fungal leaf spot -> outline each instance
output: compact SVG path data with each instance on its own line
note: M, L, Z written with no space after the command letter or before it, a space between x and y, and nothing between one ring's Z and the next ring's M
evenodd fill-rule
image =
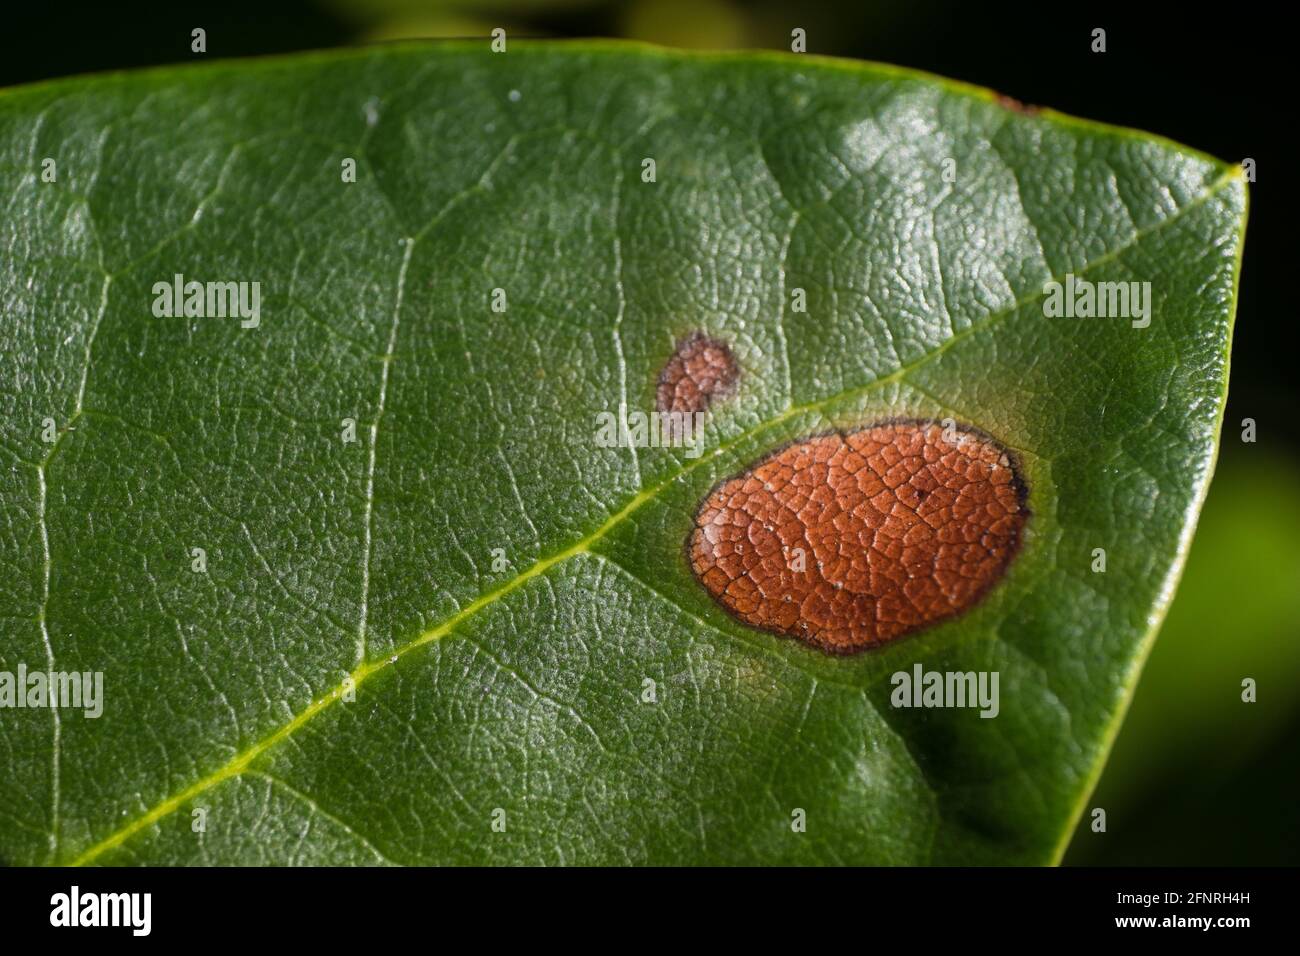
M726 343L697 331L679 340L673 353L659 376L656 394L656 409L661 412L676 412L693 413L707 411L714 401L725 397L733 391L739 377L739 369L731 349Z
M745 624L796 638L829 654L848 654L875 647L967 611L1003 576L1018 550L1028 512L1026 490L1013 455L984 432L960 425L946 430L937 422L889 421L850 431L819 435L781 448L739 475L719 483L701 503L686 544L692 573L725 609ZM802 571L794 570L787 556L800 548L810 557Z

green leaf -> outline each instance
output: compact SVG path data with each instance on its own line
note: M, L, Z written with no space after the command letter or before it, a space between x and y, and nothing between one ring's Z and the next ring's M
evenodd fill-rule
M1300 463L1261 444L1241 441L1240 421L1227 423L1225 447L1198 528L1179 591L1143 674L1095 799L1128 822L1128 830L1154 805L1168 832L1174 832L1168 812L1188 813L1184 807L1170 807L1165 791L1195 802L1201 789L1226 791L1203 800L1220 808L1228 786L1239 786L1244 766L1254 757L1270 763L1288 743L1300 684L1300 645L1293 638L1300 611L1300 506L1294 491L1300 484ZM1081 832L1075 844L1080 860L1157 859L1164 848L1126 841L1113 831L1108 842L1092 841ZM1269 690L1247 706L1242 703L1246 678ZM1262 854L1279 845L1275 829L1261 825ZM1249 830L1232 828L1221 842L1238 847ZM1195 858L1225 863L1224 854L1211 855L1197 846ZM1184 840L1167 849L1189 860ZM1241 820L1241 803L1226 811ZM1256 811L1247 811L1262 824Z
M1090 791L1177 577L1213 466L1223 401L1247 192L1235 168L1148 135L1004 107L993 94L895 68L773 54L689 55L614 43L511 44L504 55L479 42L404 46L59 81L1 93L0 434L0 668L103 673L103 715L47 707L0 709L0 859L10 863L1039 863L1056 861ZM814 433L891 418L951 418L986 431L1019 455L1032 516L1008 574L968 613L874 651L838 658L730 618L691 576L682 545L709 489L782 444ZM734 394L710 410L703 456L678 448L599 448L598 412L653 408L656 378L680 336L697 329L730 343L742 372ZM891 675L919 664L929 671L998 671L1001 711L893 708ZM1151 283L1152 319L1046 317L1044 283L1065 278ZM155 317L155 283L260 282L260 319Z

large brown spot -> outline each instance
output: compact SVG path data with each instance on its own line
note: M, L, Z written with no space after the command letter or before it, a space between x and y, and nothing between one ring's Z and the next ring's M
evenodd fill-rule
M728 345L701 332L695 332L677 342L676 348L659 377L656 395L656 410L663 412L685 412L690 413L706 411L715 399L724 397L732 391L739 376L739 368Z
M1016 553L1028 513L1025 489L1010 453L981 431L958 427L947 431L939 423L892 421L850 432L822 435L787 446L715 488L700 505L686 549L694 575L722 606L746 624L795 637L829 653L853 653L884 643L960 613L974 604L1003 574Z

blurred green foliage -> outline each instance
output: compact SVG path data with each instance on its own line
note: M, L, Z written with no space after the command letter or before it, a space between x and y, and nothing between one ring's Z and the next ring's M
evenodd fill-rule
M933 0L915 0L911 3L881 2L847 5L819 2L796 5L779 2L743 2L736 0L484 0L318 0L331 13L352 24L361 39L384 40L463 36L486 36L493 27L504 27L512 36L605 35L694 49L780 48L789 46L791 29L797 25L815 38L819 52L847 52L840 47L846 38L868 33L879 35L897 31L903 18L922 15L933 7Z

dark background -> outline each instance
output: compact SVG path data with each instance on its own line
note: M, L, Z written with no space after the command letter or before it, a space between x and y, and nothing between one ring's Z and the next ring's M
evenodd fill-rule
M788 48L791 28L805 28L809 51L891 62L987 86L1027 103L1158 133L1228 160L1256 159L1221 461L1182 584L1097 793L1088 806L1107 809L1107 833L1092 833L1085 819L1066 858L1066 863L1267 864L1300 862L1300 433L1291 338L1281 333L1297 318L1285 285L1296 274L1295 249L1283 223L1295 220L1292 149L1294 42L1279 5L979 3L956 0L855 0L851 2L743 3L738 0L636 0L624 4L587 0L226 0L194 3L24 3L5 8L0 43L0 86L93 71L189 61L190 29L206 28L209 57L232 57L338 46L404 37L485 35L502 25L514 36L623 36L680 46ZM1246 675L1258 680L1259 703L1240 703L1240 681ZM1258 442L1240 441L1242 418L1257 420ZM1091 30L1107 30L1107 52L1090 52Z

